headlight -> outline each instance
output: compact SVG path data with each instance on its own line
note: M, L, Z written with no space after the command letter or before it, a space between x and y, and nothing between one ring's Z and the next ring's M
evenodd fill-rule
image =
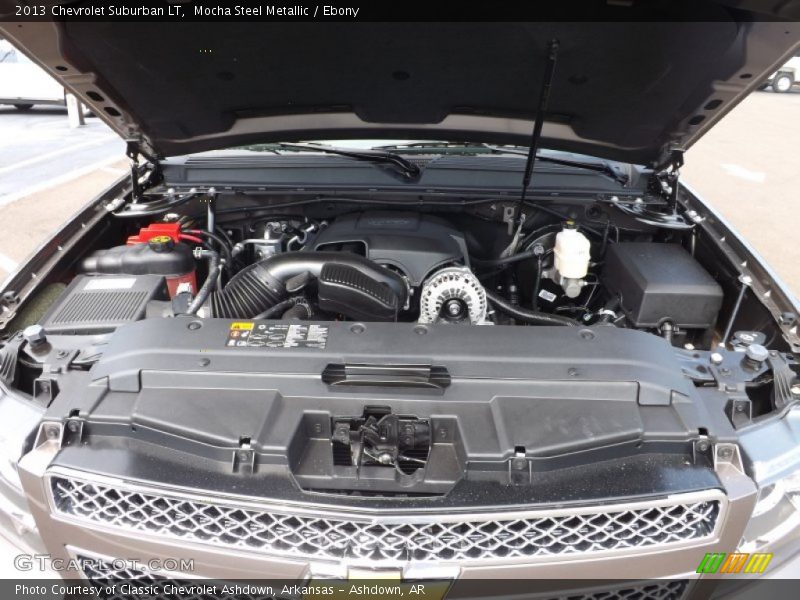
M796 540L800 543L800 409L796 408L780 419L745 434L741 439L742 450L750 459L754 478L759 487L758 497L751 519L746 528L739 550L743 552L758 552Z
M768 545L777 543L795 531L800 536L800 471L789 476L767 485L760 489L757 502L751 519L745 531L743 541L740 547L740 552L753 552L758 551Z
M28 507L17 469L17 463L24 452L29 439L37 430L44 410L30 401L10 394L0 386L0 534L22 550L39 552L43 552L43 545L36 529L35 523Z

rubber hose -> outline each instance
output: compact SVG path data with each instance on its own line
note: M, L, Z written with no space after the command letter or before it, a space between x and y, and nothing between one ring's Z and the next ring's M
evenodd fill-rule
M578 322L572 319L565 317L527 310L513 305L508 302L500 296L489 290L486 290L487 299L500 311L513 318L519 321L534 325L580 326Z
M216 285L220 269L220 258L218 253L212 250L205 249L200 252L201 257L207 258L208 262L208 274L204 283L201 287L197 294L190 304L187 310L187 314L192 315L196 314L200 307L204 304Z
M509 264L522 261L537 256L531 251L527 251L525 252L505 257L490 259L480 259L472 257L469 259L478 266L496 266Z
M268 319L276 316L291 308L301 300L302 300L302 296L295 296L282 301L259 314L252 318L257 319Z
M286 320L296 319L305 320L309 319L313 316L312 309L307 304L298 302L292 307L287 310L282 314L281 319Z
M399 305L404 305L406 298L406 286L401 276L359 255L339 252L297 252L293 253L275 255L253 264L239 271L224 288L210 296L211 311L214 317L231 318L252 318L289 297L285 284L291 278L304 273L308 273L318 278L325 263L333 263L353 267L365 275L390 287L398 295Z
M205 230L197 229L190 229L182 231L194 235L202 235L215 242L224 256L227 268L232 268L232 264L233 262L230 248L220 236L214 233Z

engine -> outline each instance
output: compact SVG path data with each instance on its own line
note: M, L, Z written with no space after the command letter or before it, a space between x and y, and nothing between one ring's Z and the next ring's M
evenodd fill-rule
M129 235L124 245L95 250L80 261L77 274L40 323L50 332L82 334L109 332L125 322L190 314L201 318L374 321L472 325L577 325L605 324L646 329L677 342L697 339L715 325L722 299L721 287L680 244L615 239L577 221L552 219L528 231L515 248L509 248L495 223L416 212L376 210L351 212L325 219L281 215L257 220L231 220L212 232L181 220L152 223Z

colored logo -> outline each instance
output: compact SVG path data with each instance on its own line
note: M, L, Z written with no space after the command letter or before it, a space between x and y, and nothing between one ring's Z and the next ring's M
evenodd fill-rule
M773 553L706 553L696 571L697 573L712 574L750 574L763 573L773 557Z

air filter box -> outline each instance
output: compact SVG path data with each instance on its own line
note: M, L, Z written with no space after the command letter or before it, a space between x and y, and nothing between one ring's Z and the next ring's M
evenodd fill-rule
M152 300L165 300L169 298L165 277L160 275L77 275L60 297L48 311L40 322L48 334L95 334L109 332L126 323L144 318L148 302Z
M620 297L622 310L635 327L650 328L659 326L667 321L681 328L708 328L714 325L721 306L723 294L721 287L685 249L675 244L653 243L617 243L609 246L602 275L603 282L611 294Z

